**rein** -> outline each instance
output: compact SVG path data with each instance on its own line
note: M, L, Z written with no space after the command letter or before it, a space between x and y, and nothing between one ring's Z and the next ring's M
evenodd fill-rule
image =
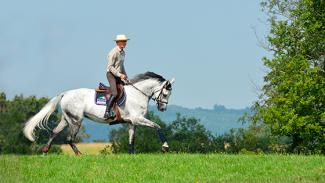
M132 84L131 82L127 81L126 84L129 85L130 85L137 90L150 99L152 99L154 101L165 103L167 102L163 102L158 99L160 96L163 89L164 87L165 89L165 86L161 89L160 90L160 93L157 98L153 98L153 95L157 92L159 91L159 90L154 91L152 95L150 96L149 96L141 90Z

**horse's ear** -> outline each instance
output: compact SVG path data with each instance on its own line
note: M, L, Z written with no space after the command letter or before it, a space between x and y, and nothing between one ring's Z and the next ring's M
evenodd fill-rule
M175 78L173 78L169 81L171 85L172 84L175 82Z

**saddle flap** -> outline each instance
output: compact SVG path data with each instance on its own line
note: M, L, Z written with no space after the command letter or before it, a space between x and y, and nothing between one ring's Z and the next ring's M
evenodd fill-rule
M102 83L99 83L99 86L95 89L96 93L95 98L95 103L99 105L106 105L106 100L109 98L112 93L112 92L111 88L107 86ZM125 100L126 96L124 89L124 88L123 84L117 84L117 88L118 94L117 101L116 99L115 103L117 102L119 106L123 104Z

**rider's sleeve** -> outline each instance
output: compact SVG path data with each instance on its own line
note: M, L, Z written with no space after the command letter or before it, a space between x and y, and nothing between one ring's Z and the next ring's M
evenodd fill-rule
M109 53L107 57L108 62L108 66L107 70L111 72L111 73L117 77L120 77L121 75L121 73L114 67L116 58L116 53Z
M122 73L127 76L124 65L124 64L123 62L122 69Z

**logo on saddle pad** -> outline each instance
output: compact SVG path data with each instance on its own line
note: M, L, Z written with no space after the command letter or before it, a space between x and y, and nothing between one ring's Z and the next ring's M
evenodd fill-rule
M102 83L99 83L98 89L97 87L95 90L95 104L100 105L105 105L106 107L106 101L108 97L108 95L111 95L110 87L106 86ZM118 90L119 96L118 94L117 100L116 102L118 106L123 106L126 100L126 94L123 85L118 85Z

